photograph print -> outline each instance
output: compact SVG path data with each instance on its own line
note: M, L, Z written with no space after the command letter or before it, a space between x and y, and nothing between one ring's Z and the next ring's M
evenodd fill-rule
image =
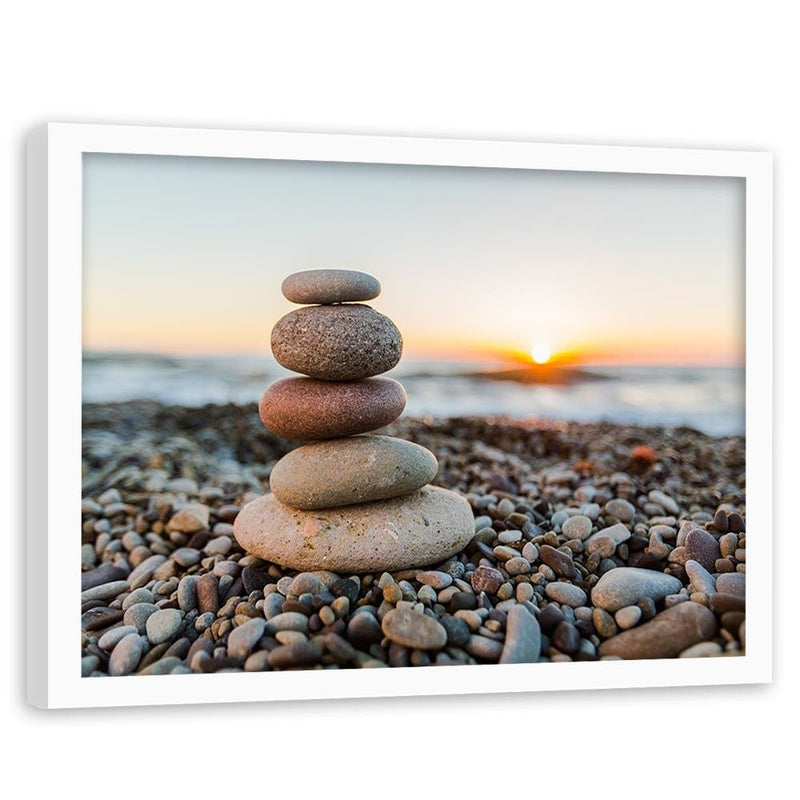
M162 675L503 665L614 661L743 657L746 653L745 314L745 180L729 177L319 161L87 153L83 157L83 313L80 670L85 679Z

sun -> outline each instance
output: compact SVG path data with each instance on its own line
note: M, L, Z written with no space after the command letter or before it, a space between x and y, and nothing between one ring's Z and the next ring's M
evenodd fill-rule
M538 364L545 364L551 359L551 351L549 346L544 343L536 343L531 350L531 356L534 362Z

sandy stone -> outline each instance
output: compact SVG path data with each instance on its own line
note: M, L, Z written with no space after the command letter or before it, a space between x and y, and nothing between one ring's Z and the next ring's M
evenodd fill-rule
M276 380L264 393L258 406L262 423L273 433L289 440L305 441L343 437L375 430L391 423L401 415L407 400L406 392L400 383L390 378L372 378L359 381L332 382L303 377Z
M716 632L717 626L714 614L706 607L697 603L685 602L663 611L650 621L619 634L601 643L599 650L600 657L612 655L627 659L651 659L675 657L694 644L711 639Z
M373 299L380 294L381 288L379 281L371 275L359 271L338 269L316 269L293 273L283 280L281 291L286 299L296 304L325 304L355 302Z
M474 518L468 502L458 494L438 487L428 486L409 496L321 511L300 511L284 505L273 495L267 495L247 504L234 523L234 536L244 549L266 560L297 570L328 570L347 573L398 570L441 562L467 545L474 535Z
M392 498L410 494L428 484L436 475L438 468L437 459L429 450L411 442L386 436L368 436L364 435L323 441L305 445L290 452L275 465L270 476L270 489L281 502L296 509L308 510L325 509Z
M286 368L318 379L337 381L353 381L387 372L399 362L402 351L402 336L391 320L366 305L346 304L330 306L311 306L298 309L282 317L273 328L271 339L272 352L277 361Z
M651 570L631 567L620 567L606 572L592 589L591 596L593 604L608 611L614 612L626 606L635 604L645 596L658 601L669 594L677 593L681 589L682 583L673 576Z

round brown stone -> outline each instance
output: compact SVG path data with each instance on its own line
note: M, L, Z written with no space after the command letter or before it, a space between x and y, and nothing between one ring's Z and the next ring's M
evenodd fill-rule
M412 493L426 485L435 477L438 467L436 457L424 447L404 440L385 436L356 436L316 442L297 448L278 461L270 475L270 489L281 502L294 508L306 510L325 509L392 498Z
M372 276L360 271L338 269L318 269L298 272L290 275L283 281L281 289L283 294L289 301L300 304L326 304L367 301L380 295L381 287L377 279Z
M391 320L368 306L357 304L323 305L300 308L282 317L273 328L271 339L272 352L277 361L286 368L321 380L338 381L353 381L387 372L399 362L402 351L402 336Z
M304 441L342 437L374 430L389 424L399 417L406 404L406 393L401 383L389 378L371 378L358 381L335 382L304 377L283 379L275 382L264 393L258 406L262 423L277 436L296 441Z

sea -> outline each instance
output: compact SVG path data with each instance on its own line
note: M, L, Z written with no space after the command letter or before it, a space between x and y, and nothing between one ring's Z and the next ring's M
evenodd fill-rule
M568 421L691 427L713 436L745 435L745 376L744 367L583 366L580 372L605 379L578 380L568 385L545 385L493 380L479 374L509 367L493 361L453 362L405 359L387 375L401 380L408 394L407 415L440 417L501 416L522 419L538 418ZM133 353L85 353L83 360L83 402L104 403L146 399L172 405L197 406L216 404L257 402L265 387L273 380L292 375L268 356L196 356L178 357Z

